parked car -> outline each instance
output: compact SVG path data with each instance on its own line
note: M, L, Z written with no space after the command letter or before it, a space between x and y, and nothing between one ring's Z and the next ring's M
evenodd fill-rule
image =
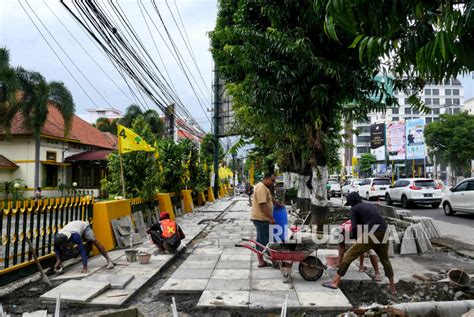
M469 178L462 181L448 191L445 195L442 201L443 210L446 215L450 216L457 212L474 213L474 178Z
M359 186L359 184L363 181L359 179L350 179L345 182L342 187L342 194L345 195L346 195L352 192L358 192Z
M398 202L402 204L403 208L407 208L413 204L429 204L433 208L437 208L439 207L443 197L443 191L439 183L432 179L412 178L408 178L404 179L400 179L386 192L385 199L388 205L392 205L394 202Z
M328 179L327 182L328 193L328 197L330 196L334 197L342 195L341 194L341 187L338 181L334 179Z
M378 198L384 198L387 190L388 190L391 183L390 179L384 178L368 178L363 180L359 185L358 191L361 197L370 200Z

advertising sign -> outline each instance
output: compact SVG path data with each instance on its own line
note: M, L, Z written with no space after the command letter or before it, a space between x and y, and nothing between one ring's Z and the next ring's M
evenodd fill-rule
M425 157L424 127L425 123L423 118L417 118L419 119L406 120L406 159L424 159Z
M371 153L375 155L377 161L384 161L385 159L385 124L383 123L381 124L375 124L371 125L370 132L371 130Z
M396 122L392 122L387 125L387 150L389 153L389 160L405 160L406 150L405 125L404 121L398 121Z

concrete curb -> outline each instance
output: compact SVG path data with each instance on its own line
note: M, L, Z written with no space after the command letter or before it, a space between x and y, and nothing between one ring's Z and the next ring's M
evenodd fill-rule
M459 316L470 311L472 309L474 309L474 300L465 300L463 301L424 302L396 304L391 306L406 312L410 317L427 316L440 317Z

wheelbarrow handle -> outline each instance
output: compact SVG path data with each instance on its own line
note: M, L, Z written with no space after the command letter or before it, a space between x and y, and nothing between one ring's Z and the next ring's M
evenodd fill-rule
M264 254L263 253L262 251L258 250L249 244L242 243L244 244L235 244L235 247L241 247L249 249L251 251L260 255Z

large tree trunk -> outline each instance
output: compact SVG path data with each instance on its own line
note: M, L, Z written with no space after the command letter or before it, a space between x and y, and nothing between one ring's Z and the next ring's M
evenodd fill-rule
M40 185L39 184L40 162L40 150L41 142L40 135L39 133L35 135L35 156L34 183L34 188L35 192L36 190Z
M316 225L316 229L318 233L322 233L324 229L324 225L328 224L328 219L329 211L326 186L328 174L328 170L327 166L317 166L312 171L313 175L312 182L313 189L310 201L311 201L311 212L312 226Z
M310 195L310 191L306 184L306 183L309 179L309 176L307 176L299 174L298 177L298 181L297 202L297 208L303 211L310 211L311 204Z

